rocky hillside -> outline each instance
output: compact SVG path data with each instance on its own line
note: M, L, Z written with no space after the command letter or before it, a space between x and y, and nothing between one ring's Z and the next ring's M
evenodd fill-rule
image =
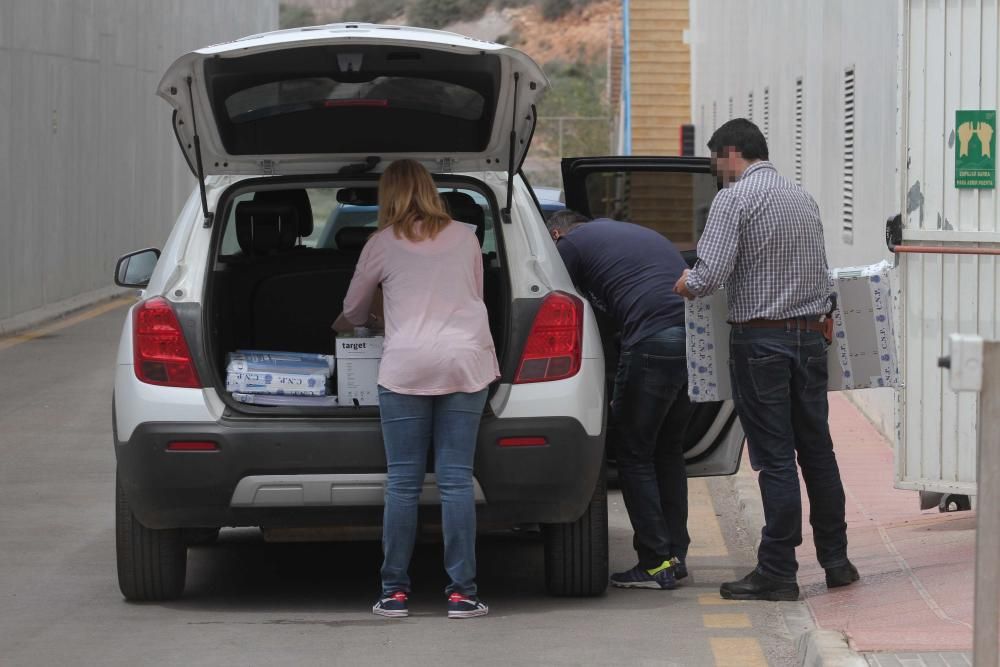
M606 155L614 152L614 110L617 102L621 52L621 0L286 0L281 3L283 27L319 24L347 19L442 28L479 39L504 43L521 49L543 65L552 86L538 109L539 120L526 170L534 183L544 185L559 185L559 158L564 155ZM448 20L456 16L465 16L462 20Z
M544 20L540 8L534 4L502 10L512 26L508 43L521 49L543 64L554 61L571 62L606 62L613 35L620 33L621 9L621 0L600 0L553 20Z
M423 25L451 30L480 39L503 42L522 49L541 63L606 61L612 34L620 30L621 0L492 0L348 0L285 0L281 4L285 20L301 24L322 23L345 19L368 20L398 24ZM447 19L460 16L460 21Z

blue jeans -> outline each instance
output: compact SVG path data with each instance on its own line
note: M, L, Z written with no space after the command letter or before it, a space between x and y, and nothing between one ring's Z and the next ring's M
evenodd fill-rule
M388 467L383 525L383 544L384 560L381 572L383 595L410 590L408 571L418 528L418 502L427 469L428 452L433 441L436 480L441 499L445 568L451 580L446 593L456 592L471 596L476 595L476 515L473 484L473 464L480 421L487 397L487 391L430 396L405 395L392 392L380 386L379 393L382 431Z
M844 492L828 426L827 372L827 343L819 332L741 327L738 323L732 328L730 369L737 412L747 435L751 466L757 470L765 517L758 554L758 571L779 581L794 582L798 567L794 550L802 541L802 510L796 456L806 487L810 504L810 522L819 563L826 569L847 563L847 543Z
M671 557L685 558L690 541L687 529L688 506L687 479L683 455L683 440L692 409L686 393L687 375L685 330L683 325L669 328L643 340L621 353L611 407L620 435L616 456L623 497L634 532L633 544L642 567L652 569Z

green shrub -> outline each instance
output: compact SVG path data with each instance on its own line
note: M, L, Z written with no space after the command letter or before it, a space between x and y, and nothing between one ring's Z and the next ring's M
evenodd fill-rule
M543 18L547 20L552 20L560 18L572 10L584 7L595 1L593 0L541 0L540 7Z
M481 17L489 5L491 0L415 0L411 6L409 13L409 22L413 25L430 28L440 28L455 22L475 19Z
M285 29L316 25L317 19L313 11L307 7L300 7L282 2L279 6L279 28Z
M515 30L501 35L496 38L496 43L512 47L516 47L521 41L521 36L519 32Z
M354 0L353 4L343 13L343 20L376 23L381 23L398 16L403 13L406 8L406 0Z
M559 18L569 12L574 6L573 0L542 0L540 4L540 8L543 18L547 20L553 20Z

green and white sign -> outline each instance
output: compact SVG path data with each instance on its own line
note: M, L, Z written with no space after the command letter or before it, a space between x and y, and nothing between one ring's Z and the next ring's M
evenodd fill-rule
M956 115L955 170L955 188L995 188L996 166L996 110L957 110Z

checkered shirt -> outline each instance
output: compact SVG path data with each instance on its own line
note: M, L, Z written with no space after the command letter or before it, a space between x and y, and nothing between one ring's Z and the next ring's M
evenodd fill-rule
M828 265L826 257L823 229L817 204L805 190L781 176L770 162L762 161L748 167L739 181L721 190L714 198L704 233L697 246L698 260L687 281L687 288L697 296L708 296L724 284L727 290L730 321L736 323L757 319L779 320L789 318L821 315L829 311Z

